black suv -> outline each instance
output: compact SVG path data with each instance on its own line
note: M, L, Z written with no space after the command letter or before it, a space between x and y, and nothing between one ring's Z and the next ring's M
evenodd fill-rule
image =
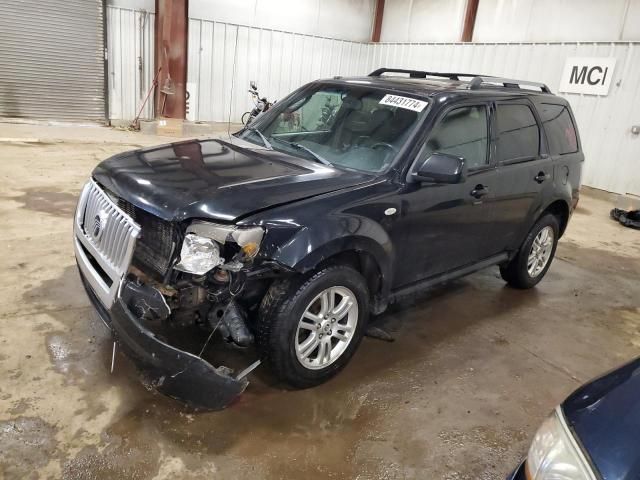
M94 304L123 347L152 377L159 390L194 404L219 409L246 388L246 374L258 361L237 375L226 366L215 367L201 357L206 347L219 333L230 343L245 347L254 344L260 357L284 383L301 388L318 385L343 368L358 347L370 315L379 314L398 298L440 282L498 264L502 277L515 288L531 288L543 278L578 200L583 155L570 106L542 84L466 74L380 69L365 77L322 80L303 86L227 140L190 140L116 155L98 165L82 192L75 217L75 250L83 282ZM198 348L188 351L180 346L181 328L201 326Z

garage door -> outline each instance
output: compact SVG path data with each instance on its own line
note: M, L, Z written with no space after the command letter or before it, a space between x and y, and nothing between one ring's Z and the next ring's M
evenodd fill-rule
M103 0L1 0L0 5L0 116L71 121L105 120Z

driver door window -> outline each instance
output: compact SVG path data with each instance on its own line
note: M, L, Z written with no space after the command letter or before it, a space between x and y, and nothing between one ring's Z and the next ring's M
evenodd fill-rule
M445 153L465 158L469 170L480 168L488 165L488 130L487 109L485 105L469 106L456 108L448 112L433 129L426 144L424 154L426 158L434 152Z

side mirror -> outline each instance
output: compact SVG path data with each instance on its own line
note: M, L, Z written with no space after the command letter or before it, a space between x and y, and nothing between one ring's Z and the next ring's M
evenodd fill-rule
M437 183L454 184L463 182L466 178L467 166L464 158L444 153L435 152L428 157L423 161L419 161L414 168L411 177L416 181Z
M255 81L251 80L253 81L250 81L250 85L251 89L256 90L257 90L257 86Z

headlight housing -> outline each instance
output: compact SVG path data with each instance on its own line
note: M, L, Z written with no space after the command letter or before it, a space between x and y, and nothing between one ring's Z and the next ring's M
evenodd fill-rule
M237 244L240 248L240 259L235 256L233 260L245 261L253 259L258 253L264 232L263 227L242 227L227 225L219 225L202 221L193 221L187 229L180 253L180 259L175 268L178 270L199 275L204 274L216 267L225 263L225 259L220 256L221 246L228 242Z
M218 243L208 238L191 233L187 233L183 241L180 254L180 262L174 267L178 270L199 275L202 275L224 262L220 255L220 248Z
M557 407L553 414L546 419L538 430L530 447L526 463L526 475L528 480L597 480L588 462L567 425L561 408Z

